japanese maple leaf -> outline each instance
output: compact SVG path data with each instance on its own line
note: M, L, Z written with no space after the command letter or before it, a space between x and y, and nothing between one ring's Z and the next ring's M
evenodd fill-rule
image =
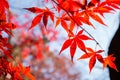
M104 63L103 57L99 54L95 54L93 55L92 55L89 62L89 66L90 72L91 72L96 62L96 60L101 61L99 62Z
M94 55L97 55L98 56L98 60L100 60L100 59L99 54L96 53L101 53L105 51L103 50L94 51L92 48L86 48L87 52L88 53L84 53L79 59L78 57L78 60L83 59L89 58ZM101 62L102 61L100 61L100 62Z
M42 18L44 26L46 27L48 22L48 17L50 17L50 18L54 23L54 13L52 12L46 7L46 9L43 9L35 7L30 7L32 8L23 8L34 13L39 13L32 21L32 23L30 27L30 29L36 26L41 20Z
M78 57L78 60L83 59L90 58L89 65L90 72L91 72L96 62L96 60L101 61L99 62L104 63L103 57L99 54L97 53L101 53L105 51L103 50L94 51L94 50L90 48L86 48L87 52L88 53L83 54L79 59Z
M70 47L70 53L71 59L73 62L73 58L75 54L77 46L80 50L81 50L85 52L86 52L86 47L83 41L84 40L93 40L91 38L83 34L82 34L84 30L80 30L82 31L79 31L77 35L72 34L70 39L68 39L64 42L62 47L59 53L60 54L62 54L60 53L69 47ZM72 33L72 32L71 31L71 33Z
M112 56L114 55L113 54L111 55L107 56L109 57L104 58L103 69L108 65L110 67L114 69L118 72L118 70L114 62L116 58Z

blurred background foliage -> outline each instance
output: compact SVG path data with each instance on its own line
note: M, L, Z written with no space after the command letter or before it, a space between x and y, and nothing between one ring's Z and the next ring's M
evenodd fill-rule
M10 37L10 41L13 47L12 54L15 58L15 61L19 61L23 63L26 66L30 66L31 72L34 76L35 76L36 80L80 80L80 73L74 65L74 63L72 63L70 59L69 59L63 55L58 55L59 50L58 52L56 49L53 53L53 51L51 51L49 43L51 43L58 40L57 37L59 33L59 32L54 29L50 24L49 27L48 26L46 30L43 25L44 24L40 24L34 29L28 30L29 26L31 22L30 21L31 15L28 15L28 13L20 15L10 12L9 19L10 17L10 21L14 23L17 27L13 32L14 36L15 37ZM22 18L22 22L21 20Z

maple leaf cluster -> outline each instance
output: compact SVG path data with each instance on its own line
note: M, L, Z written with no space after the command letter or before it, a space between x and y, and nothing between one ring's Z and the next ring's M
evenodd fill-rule
M114 57L110 55L112 57L103 58L101 54L95 54L97 53L101 53L104 51L102 50L98 50L98 52L94 51L93 49L89 48L85 45L85 40L90 40L94 41L97 45L98 46L101 48L101 46L100 45L88 31L81 26L84 24L86 24L95 29L96 28L92 22L91 23L91 19L92 19L101 24L104 26L107 26L107 24L105 24L101 17L105 18L104 17L104 13L112 13L116 11L116 9L120 9L119 5L120 3L120 1L118 0L106 0L102 1L98 0L89 0L91 1L85 0L48 0L50 1L46 0L44 1L48 4L52 4L52 8L45 7L45 8L32 7L30 8L23 8L33 13L38 14L32 21L32 23L30 29L36 26L37 24L42 23L43 23L46 29L48 22L50 16L50 20L55 23L55 27L57 27L59 25L66 31L68 35L68 39L64 42L62 47L60 51L60 53L69 47L70 47L70 54L72 62L77 48L77 47L81 50L87 54L83 56L85 56L88 58L90 58L89 65L90 72L94 66L96 62L96 59L101 62L104 66L105 68L107 64L108 65L112 68L116 70L118 70L117 69L114 63L115 59L113 60L110 58L114 58ZM83 31L88 34L82 34ZM89 49L91 53L89 55ZM80 57L79 59L81 59ZM83 59L85 59L84 57Z

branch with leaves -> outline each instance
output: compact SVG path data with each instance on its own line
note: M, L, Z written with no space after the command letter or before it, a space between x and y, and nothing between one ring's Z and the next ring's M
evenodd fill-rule
M60 23L61 25L61 26L68 34L68 39L64 42L62 47L60 51L60 53L69 47L70 47L70 53L72 62L77 48L77 47L85 53L84 55L88 57L87 58L90 58L89 65L90 71L91 71L95 64L97 59L104 65L104 64L108 65L107 64L112 68L118 71L115 65L112 65L115 60L115 58L113 61L109 61L112 59L107 59L110 58L114 58L114 57L110 55L112 57L105 58L104 59L100 53L103 53L104 51L97 40L84 28L82 26L83 24L87 24L88 25L94 29L95 29L95 27L93 23L91 22L90 18L91 18L97 22L103 25L103 26L107 26L101 18L102 16L104 19L104 13L111 13L115 11L116 9L120 9L119 5L120 3L120 1L118 0L106 0L102 1L98 0L91 0L89 1L85 0L79 1L81 0L52 0L48 1L48 0L45 2L48 4L52 4L53 8L45 7L45 9L39 8L38 7L26 8L25 9L33 13L39 14L32 20L32 23L30 29L36 26L39 22L43 22L44 26L46 27L48 23L49 18L48 17L55 23L55 27L57 27ZM91 48L87 47L85 44L84 40L91 40L95 41L95 43L102 49L100 50L95 50L95 51ZM83 33L83 31L87 33L87 35ZM78 31L78 29L79 28L82 30ZM74 32L75 28L77 30ZM91 52L89 55L89 51ZM86 59L85 58L81 58L84 59ZM109 60L108 61L108 62L105 61ZM79 59L81 59L80 57ZM102 66L104 67L106 66ZM92 54L93 53L95 54Z
M93 30L96 28L92 22L91 23L91 19L92 19L101 24L104 26L107 26L107 24L105 24L101 17L105 18L104 17L104 13L111 13L116 11L117 8L119 11L120 7L119 8L120 1L118 0L106 0L102 1L98 0L89 0L91 1L85 0L44 0L44 1L47 5L51 5L51 7L44 6L44 8L33 7L29 8L23 8L37 15L32 21L31 25L29 29L30 30L36 26L40 23L43 24L46 30L49 23L53 23L53 27L56 27L57 29L58 25L62 25L58 27L61 27L62 27L64 31L69 35L63 44L61 49L59 53L60 54L66 49L69 47L70 47L70 54L72 62L77 48L81 50L81 51L85 53L77 59L79 60L82 59L90 58L89 63L89 65L90 73L93 68L97 60L102 63L104 69L108 64L111 68L112 68L118 71L115 64L114 65L115 58L113 55L109 55L109 56L104 58L104 57L100 54L104 52L104 51L98 42L86 29L81 26L84 24L86 24L90 26ZM22 80L22 76L24 75L33 80L35 80L35 79L30 73L30 69L31 68L27 67L24 68L21 63L17 63L16 67L13 67L12 63L8 61L10 60L9 59L15 60L13 56L11 54L11 50L12 46L11 45L8 41L8 37L3 37L3 32L4 32L10 36L12 37L13 35L11 31L17 27L12 23L8 21L7 12L9 12L9 5L7 0L1 0L0 3L0 46L0 53L1 51L0 57L1 63L0 61L1 71L1 75L3 75L5 76L4 80L8 74L12 76L11 78L10 79L16 80L16 76L20 78ZM87 46L85 43L86 40L91 40L95 42L95 44L101 48L100 50L93 49ZM5 67L3 63L2 65L2 59L8 66L9 67ZM16 70L16 75L15 73L12 77L14 70L15 72Z

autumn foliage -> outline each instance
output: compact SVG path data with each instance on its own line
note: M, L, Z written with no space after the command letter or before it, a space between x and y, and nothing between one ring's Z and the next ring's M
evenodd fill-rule
M67 39L64 41L60 51L59 54L62 54L69 46L71 59L73 61L75 53L77 48L81 50L84 54L82 56L78 57L78 60L83 59L89 58L89 65L90 73L93 68L94 67L97 60L102 64L104 69L107 65L109 66L117 71L118 71L116 66L114 63L115 59L114 55L110 55L106 57L103 57L102 54L104 51L99 43L85 28L81 26L84 24L88 25L95 30L96 26L91 22L91 18L92 19L106 27L107 27L107 24L101 19L104 18L104 13L113 13L118 9L119 11L120 7L119 8L120 1L118 0L106 0L102 1L98 0L89 0L91 1L83 0L43 0L46 5L43 7L37 7L23 8L23 10L27 11L32 14L36 14L36 15L31 22L31 26L26 30L30 31L38 25L43 24L40 28L41 33L42 33L42 37L40 36L36 36L37 38L34 42L31 38L31 35L26 38L29 38L25 40L18 46L24 46L23 43L28 45L30 47L21 49L23 53L20 54L22 54L27 51L29 52L20 56L24 57L28 56L30 52L30 49L32 49L31 45L34 45L34 49L32 53L33 53L35 57L39 60L39 59L44 58L42 53L40 49L43 49L40 44L44 44L44 40L42 39L46 39L44 35L48 35L50 34L46 31L50 29L49 27L50 23L53 27L53 28L62 27L63 29L68 35ZM10 15L9 4L7 0L0 0L0 53L1 51L0 58L0 76L5 79L7 77L8 77L13 80L23 80L23 77L26 77L32 80L35 80L34 76L30 73L30 66L24 67L22 64L19 60L17 61L15 57L13 57L12 51L13 47L10 43L9 37L14 37L14 35L11 30L18 28L17 24L13 24L10 20ZM85 44L86 41L94 41L96 45L94 49L93 49ZM52 31L54 35L47 41L50 41L55 40L56 33L54 28ZM8 37L4 37L4 33L8 35ZM27 36L23 33L22 38ZM96 47L102 48L97 50ZM52 5L48 8L47 5ZM48 48L43 48L46 49L47 50ZM14 61L14 63L11 62Z
M12 48L12 46L9 42L8 37L4 37L4 31L7 35L8 33L8 36L13 36L12 32L10 31L12 30L16 28L16 27L13 23L9 22L9 20L7 18L7 13L5 12L9 12L9 5L7 1L5 0L1 0L0 3L0 11L1 9L0 14L0 54L1 52L0 57L0 75L2 80L4 80L8 78L8 79L17 80L22 80L24 76L25 76L31 79L31 80L35 80L35 78L31 75L30 71L30 67L25 67L20 63L22 62L15 62L15 64L12 64L11 60L14 60L14 58L11 54L13 46Z

